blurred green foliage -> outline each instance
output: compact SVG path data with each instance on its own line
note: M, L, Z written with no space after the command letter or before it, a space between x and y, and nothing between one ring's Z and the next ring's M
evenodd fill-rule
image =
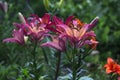
M46 4L49 6L45 6L49 9L47 10L44 6L45 2L43 0L2 0L3 2L6 1L8 4L8 9L7 13L6 13L1 10L0 11L0 80L31 80L31 78L29 74L28 75L28 71L27 67L21 67L24 65L27 58L28 52L28 50L18 45L12 43L6 44L7 43L2 43L2 41L4 38L11 37L12 31L14 27L12 23L15 22L20 22L18 18L18 12L20 12L25 16L27 17L28 16L31 14L36 14L40 16L40 17L44 15L43 14L48 12L49 11L50 14L60 16L64 21L68 16L73 15L85 22L90 23L88 22L94 18L94 17L99 16L100 18L99 22L95 28L94 29L97 36L96 36L99 43L97 49L100 52L98 56L97 57L93 57L89 56L86 60L87 62L92 61L95 59L96 61L92 63L99 64L99 67L95 68L96 69L94 72L94 68L92 71L90 70L93 74L89 75L92 77L96 80L107 80L108 77L106 77L103 67L103 66L106 62L106 58L109 56L111 56L116 59L120 61L120 26L120 19L118 15L120 14L120 4L119 6L120 0L63 0L62 4L58 4L59 2L59 0L49 0L50 4ZM47 76L41 75L40 80L41 80ZM41 54L38 54L38 59L42 58ZM42 51L38 49L39 53L40 52ZM104 73L100 76L98 76L102 73ZM24 79L26 77L29 79ZM42 69L44 70L43 66ZM50 72L49 75L50 73L52 77L52 75ZM41 59L40 63L42 61ZM50 10L49 8L50 6Z

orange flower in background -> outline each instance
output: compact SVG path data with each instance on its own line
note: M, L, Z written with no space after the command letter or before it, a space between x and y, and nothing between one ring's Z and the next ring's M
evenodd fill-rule
M120 65L117 64L113 59L109 57L107 60L107 65L106 63L104 67L106 68L106 72L107 74L111 73L115 73L120 75Z

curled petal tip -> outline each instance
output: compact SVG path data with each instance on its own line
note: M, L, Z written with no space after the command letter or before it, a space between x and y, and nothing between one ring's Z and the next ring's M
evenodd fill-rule
M96 16L93 21L94 21L98 22L99 20L99 16Z
M18 15L22 15L22 13L20 12L18 12Z
M99 19L99 16L96 16L95 19Z
M99 18L97 15L91 22L90 24L93 24L98 22Z

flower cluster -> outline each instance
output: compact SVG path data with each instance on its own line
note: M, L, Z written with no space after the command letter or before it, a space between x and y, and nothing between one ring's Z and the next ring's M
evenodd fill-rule
M65 51L66 49L66 43L69 42L71 43L69 44L77 48L80 48L86 45L88 45L92 47L93 48L95 48L98 43L95 38L96 35L95 35L94 31L91 30L96 24L98 21L98 17L97 17L90 23L89 24L81 22L78 18L76 18L73 16L68 17L64 23L60 18L56 17L58 16L53 16L52 19L48 13L47 13L41 18L36 15L32 15L28 18L26 18L20 13L19 12L19 17L22 22L23 23L14 23L14 26L16 26L16 29L13 30L13 38L8 38L3 40L3 42L14 42L19 44L24 45L27 39L25 38L28 38L31 42L33 41L37 41L37 42L41 41L44 37L45 35L49 35L52 39L52 40L53 41L44 43L40 46L46 46L54 48L60 51ZM48 34L51 32L53 32L53 34Z
M13 30L13 38L8 38L3 40L3 42L13 42L17 43L21 45L24 45L27 39L28 38L32 43L32 41L37 42L41 41L44 37L44 35L48 33L48 31L49 30L45 29L47 25L48 26L51 22L50 19L50 15L49 14L45 14L42 18L40 18L36 15L31 15L31 17L27 18L27 19L23 17L24 16L20 13L19 12L19 16L22 22L23 23L13 23L16 28L16 29Z
M36 54L36 49L37 45L40 45L42 47L50 47L55 49L58 51L57 60L56 71L55 80L57 80L59 73L60 64L61 60L61 54L62 52L66 52L66 55L68 54L69 50L73 52L71 52L72 57L67 56L68 57L68 61L72 63L69 64L73 67L71 67L73 78L72 80L76 80L77 75L76 77L77 72L76 72L80 67L81 60L82 60L90 53L83 54L79 54L81 49L82 48L90 46L90 49L95 49L98 43L95 38L96 36L93 30L92 29L97 23L99 18L97 17L94 19L88 24L89 23L84 23L77 18L76 18L73 16L68 17L65 22L61 19L56 16L51 17L47 12L42 18L34 14L27 18L26 18L20 13L19 12L19 17L21 21L21 23L13 23L15 27L15 28L13 31L12 38L8 38L3 40L3 42L13 42L21 45L25 45L28 43L34 45L31 47L31 53L33 57L33 65L34 65L33 69L33 73L35 76L35 80L38 80L37 71L37 67ZM44 53L44 57L47 63L48 63L48 60L46 54L43 52ZM47 42L43 41L47 38ZM81 57L77 55L82 55L82 57ZM43 42L45 43L42 43Z
M68 17L64 23L60 18L59 18L55 16L53 16L53 22L51 26L47 26L48 29L56 33L57 38L52 38L53 41L52 42L48 42L41 45L44 46L48 46L58 49L56 50L64 51L66 47L64 46L66 46L65 43L67 43L68 40L72 46L76 48L80 48L84 46L85 45L89 45L93 48L95 48L98 43L95 38L96 35L95 35L94 31L91 30L96 24L98 21L98 17L97 17L89 24L81 22L81 21L73 16Z
M106 73L110 74L108 73L114 73L120 75L120 65L116 63L113 59L109 57L107 60L107 65L106 63L104 67L106 68Z

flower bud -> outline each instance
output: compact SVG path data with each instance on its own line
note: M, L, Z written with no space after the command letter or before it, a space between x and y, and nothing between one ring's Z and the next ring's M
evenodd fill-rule
M3 12L7 13L8 9L8 4L9 3L0 1L0 7L2 11L3 9Z
M60 0L58 4L58 8L60 8L62 6L63 0Z
M43 0L44 5L46 10L49 10L49 6L50 8L49 4L50 4L49 0Z
M4 2L4 11L6 14L8 10L8 6L7 2Z
M21 15L23 14L19 12L18 15L19 18L22 23L26 23L26 22L23 15Z

